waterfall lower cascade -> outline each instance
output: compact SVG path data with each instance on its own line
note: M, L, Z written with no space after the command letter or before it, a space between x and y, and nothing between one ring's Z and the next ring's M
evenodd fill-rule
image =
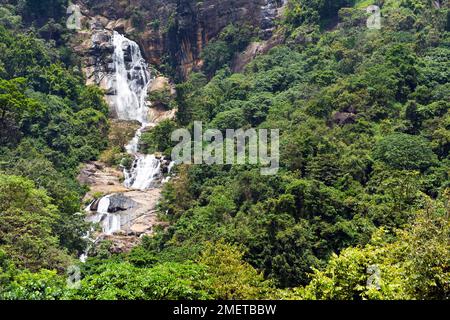
M113 233L121 230L121 216L116 214L109 213L110 201L110 194L100 199L97 206L97 214L89 218L89 221L93 223L99 223L102 228L102 233L106 235L112 235ZM90 210L89 206L86 210Z
M97 213L89 218L88 221L92 223L99 224L101 225L103 235L112 235L116 232L121 230L121 216L115 214L109 213L110 201L110 196L106 196L101 198L97 205ZM84 263L87 260L90 248L96 244L99 238L93 239L91 237L91 233L95 230L91 229L83 238L89 243L84 253L80 257L80 261ZM93 201L85 210L89 213L91 210L91 206L97 201Z
M135 136L126 147L127 152L135 158L134 162L130 170L124 169L125 180L124 185L126 189L144 191L154 186L156 180L162 178L161 160L154 155L147 155L139 153L139 143L142 133L148 128L155 125L149 121L149 109L146 102L149 86L153 78L137 44L115 31L111 39L114 49L111 67L112 73L109 78L108 84L111 95L108 96L108 102L119 120L137 121L141 123L141 128L137 131ZM97 204L97 213L88 219L91 222L100 224L103 235L111 235L121 230L123 222L120 214L110 212L110 195L106 195ZM81 258L86 259L88 253L84 253ZM85 210L92 212L91 205Z

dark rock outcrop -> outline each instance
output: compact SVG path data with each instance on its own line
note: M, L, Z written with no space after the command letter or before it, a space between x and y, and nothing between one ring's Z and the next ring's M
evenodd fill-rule
M109 197L110 201L108 212L113 213L124 211L134 208L137 204L137 203L120 192L119 194L115 194Z
M110 202L108 210L109 213L115 213L129 210L135 208L138 204L133 200L126 196L122 193L117 193L119 194L114 194L109 197ZM90 211L95 212L98 210L98 206L101 199L96 199L90 206Z
M344 112L337 112L333 114L332 120L334 124L343 125L352 124L356 122L356 114L352 113Z

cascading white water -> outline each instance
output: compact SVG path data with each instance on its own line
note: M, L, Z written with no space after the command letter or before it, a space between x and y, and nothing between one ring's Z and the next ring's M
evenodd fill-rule
M111 201L110 200L110 195L104 197L100 199L97 210L97 214L91 217L89 220L94 223L100 223L102 228L102 233L107 235L111 235L121 230L121 215L109 213L109 209Z
M151 187L154 180L160 176L161 172L161 161L153 155L146 155L144 156L140 156L135 162L134 167L131 174L129 174L129 179L126 180L125 186L132 189L145 190ZM132 174L134 171L136 174Z
M115 94L112 103L119 119L124 120L137 120L144 126L148 123L148 111L146 106L147 90L151 77L148 66L142 56L138 45L117 32L113 33L113 44L114 48L113 59L115 73L110 82L110 86Z
M149 121L149 110L146 103L148 87L153 78L137 44L118 33L114 32L112 40L114 51L112 56L114 68L114 74L110 77L109 88L113 94L108 97L110 106L114 109L118 119L139 121L142 125L132 140L126 147L127 152L136 158L130 170L124 170L125 180L124 184L128 189L145 190L151 187L154 181L161 176L161 160L152 155L146 155L139 153L139 142L142 134L148 127L152 125ZM101 224L103 234L110 235L121 230L122 224L122 215L109 213L111 194L104 197L99 201L96 214L90 217L88 221ZM92 243L80 257L81 262L86 261L91 246L95 244L101 236L96 239L90 239L90 232L84 237ZM90 212L93 202L85 210Z
M150 187L155 178L159 177L161 164L159 160L155 157L151 155L144 155L139 153L139 142L142 132L148 127L148 109L146 105L147 91L150 82L152 78L147 65L141 54L139 47L136 43L114 31L113 40L114 49L113 60L115 68L115 73L110 83L110 85L115 95L112 102L115 108L118 118L122 120L138 120L142 125L131 142L126 146L127 152L136 157L131 170L124 170L125 180L124 184L127 188L140 190L144 190Z
M103 229L103 233L107 235L111 235L121 230L121 219L120 215L112 214L108 214L105 219L103 224L102 225Z
M106 235L112 235L116 232L121 231L121 216L116 214L109 213L109 209L111 202L110 200L111 194L100 199L97 206L97 213L86 220L92 223L100 223L102 229L102 233ZM95 239L91 239L91 233L95 230L92 228L83 238L89 242L86 248L84 253L81 254L79 258L81 262L85 263L88 257L90 248L97 242L100 237L98 237ZM84 210L91 212L91 208L95 201L94 201Z
M112 43L114 47L114 52L112 56L114 68L114 72L109 81L109 89L113 94L108 97L111 106L117 115L118 119L122 120L139 121L142 126L137 132L135 136L126 147L127 152L136 158L131 169L132 170L124 170L125 180L124 184L128 189L145 190L151 187L154 180L161 176L161 161L153 155L146 155L139 153L139 143L142 133L151 125L149 122L149 110L146 103L148 87L153 78L137 43L128 39L117 32L113 32ZM110 235L121 230L121 216L117 214L112 214L108 212L110 204L110 195L104 197L99 201L98 206L97 213L88 220L94 223L101 223L103 234ZM91 211L92 204L87 207L85 211Z
M107 214L109 211L110 202L110 198L111 197L107 196L102 198L101 199L98 204L98 208L97 211L98 213Z
M114 31L112 39L114 50L112 57L114 68L114 72L109 81L109 89L114 94L109 96L109 102L120 120L130 120L139 121L142 126L137 132L135 136L126 147L127 152L134 156L135 160L131 170L124 170L125 180L124 184L128 188L133 189L144 190L150 187L155 178L159 177L161 164L159 160L153 155L144 155L139 153L139 144L140 138L143 132L149 125L149 110L146 103L148 87L153 78L137 43ZM109 198L108 196L101 199L98 205L98 215L96 215L97 223L101 221L104 229L104 233L110 234L120 228L120 216L108 214ZM91 210L90 206L86 209ZM106 213L107 217L103 217Z

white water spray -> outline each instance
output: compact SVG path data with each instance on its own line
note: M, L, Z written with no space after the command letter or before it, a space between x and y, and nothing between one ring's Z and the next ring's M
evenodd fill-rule
M111 201L110 196L106 196L101 198L98 204L97 214L93 216L89 219L92 223L100 223L102 229L102 233L107 235L111 235L121 230L121 217L119 214L115 214L109 213L109 209Z
M112 39L114 48L113 59L115 74L111 79L109 84L115 94L112 99L112 103L119 119L124 120L135 120L140 122L143 126L147 125L148 119L148 110L146 105L147 89L149 84L152 79L147 64L143 58L139 47L136 42L130 40L115 31Z

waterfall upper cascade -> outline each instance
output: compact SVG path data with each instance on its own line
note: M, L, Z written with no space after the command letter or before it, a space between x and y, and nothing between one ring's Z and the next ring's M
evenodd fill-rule
M146 105L147 89L152 78L147 64L143 58L139 47L136 42L130 40L117 32L114 32L112 40L114 48L114 52L112 57L114 68L114 75L110 80L109 86L114 94L111 101L117 114L118 119L125 120L137 120L143 125L147 125L148 119L148 111Z

